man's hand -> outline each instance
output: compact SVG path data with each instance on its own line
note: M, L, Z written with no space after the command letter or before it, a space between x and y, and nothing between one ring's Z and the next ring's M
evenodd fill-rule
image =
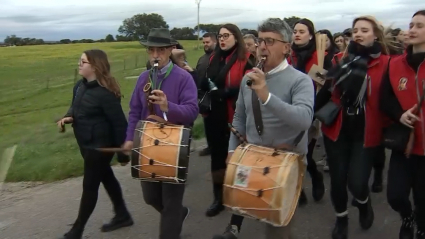
M192 67L190 65L186 64L185 64L183 68L189 72L193 72L194 71Z
M250 78L253 82L250 88L255 91L258 97L261 100L262 104L266 102L269 95L269 91L266 82L266 78L265 74L261 69L257 68L253 68L253 71L247 74L246 76Z
M159 105L161 110L162 111L166 113L168 112L168 103L167 98L164 92L160 90L153 90L151 95L148 97L150 102L151 103Z
M132 150L134 145L133 142L134 141L126 141L122 146L123 150L124 148L123 154L127 155L127 156L131 154L131 150Z
M400 118L400 122L410 128L413 128L413 126L415 122L420 120L413 112L417 110L417 105L415 104L412 108L408 110L404 113L402 115Z

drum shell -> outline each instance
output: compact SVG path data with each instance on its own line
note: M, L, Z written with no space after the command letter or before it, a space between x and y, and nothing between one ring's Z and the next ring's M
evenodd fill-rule
M131 173L133 178L139 179L145 181L172 183L185 183L187 179L188 168L189 164L191 133L191 129L185 127L181 125L174 125L159 123L148 121L139 121L136 127L133 141L134 147L131 156ZM155 140L157 140L158 145L155 145ZM154 160L152 165L152 160Z
M272 156L275 151L274 149L247 144L248 145L238 147L233 154L230 160L226 171L223 196L225 206L231 209L237 214L254 218L278 227L285 226L290 222L297 206L299 195L300 195L305 168L303 161L304 156L295 153L283 151L277 151L278 155ZM238 185L237 181L238 167L243 167L250 168L250 172L246 178L246 187ZM268 173L264 170L268 166Z

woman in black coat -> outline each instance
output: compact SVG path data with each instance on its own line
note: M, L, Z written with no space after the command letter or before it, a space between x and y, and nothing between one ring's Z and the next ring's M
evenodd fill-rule
M125 226L129 226L133 225L133 221L125 205L120 185L114 174L110 164L114 154L97 151L96 148L115 147L119 147L124 143L126 135L127 122L121 106L121 95L119 87L116 81L110 74L110 66L106 54L100 50L90 50L83 53L79 62L79 72L83 79L77 82L74 88L74 92L72 104L65 116L57 122L61 132L65 132L65 124L71 124L74 130L74 134L84 161L84 168L83 191L78 216L71 230L62 237L65 239L78 239L82 238L84 228L97 203L99 186L103 184L114 206L115 216L110 223L103 225L101 229L104 232L112 231ZM118 158L119 163L125 164L129 162L128 156L119 153Z

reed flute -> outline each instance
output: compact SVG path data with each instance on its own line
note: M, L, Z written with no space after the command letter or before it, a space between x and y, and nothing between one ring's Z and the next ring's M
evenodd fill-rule
M257 68L261 69L262 71L264 63L266 59L266 57L262 57L258 63L256 67ZM248 79L246 82L247 86L250 86L248 87L252 86L253 82L252 79Z

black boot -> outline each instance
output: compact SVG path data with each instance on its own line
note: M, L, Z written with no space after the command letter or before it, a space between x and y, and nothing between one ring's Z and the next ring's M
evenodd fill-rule
M115 215L109 223L105 224L101 227L101 231L104 232L108 232L113 231L119 229L123 227L128 227L133 225L134 223L132 218L130 214L125 206L121 207L123 208L117 209L115 211Z
M213 202L207 210L206 212L206 216L208 217L212 217L216 216L224 210L225 208L223 205L222 196L223 198L223 184L219 184L215 183L213 186L214 200Z
M399 239L414 239L414 229L415 223L414 219L414 215L412 212L411 216L403 218L402 220L402 224L400 228L399 235Z
M77 223L76 221L70 231L65 234L61 237L58 238L60 239L82 239L83 231L84 229L79 227Z
M337 219L335 225L335 226L332 232L332 239L347 239L348 235L348 216L343 216L345 217L337 217Z
M358 208L359 212L359 222L362 228L362 229L366 230L370 228L373 224L374 220L374 213L370 197L369 197L367 202L364 204L359 203L356 199L352 201L353 205L354 206Z
M211 154L210 148L208 147L205 148L199 152L199 156L207 156Z
M307 197L304 191L304 189L302 189L301 192L299 199L298 204L299 207L303 207L303 206L307 205L308 202Z
M312 175L312 195L315 201L318 202L323 198L325 192L325 188L323 176L321 172L317 171Z
M383 191L383 172L380 170L375 170L374 173L374 180L372 184L371 191L375 193L379 193Z

